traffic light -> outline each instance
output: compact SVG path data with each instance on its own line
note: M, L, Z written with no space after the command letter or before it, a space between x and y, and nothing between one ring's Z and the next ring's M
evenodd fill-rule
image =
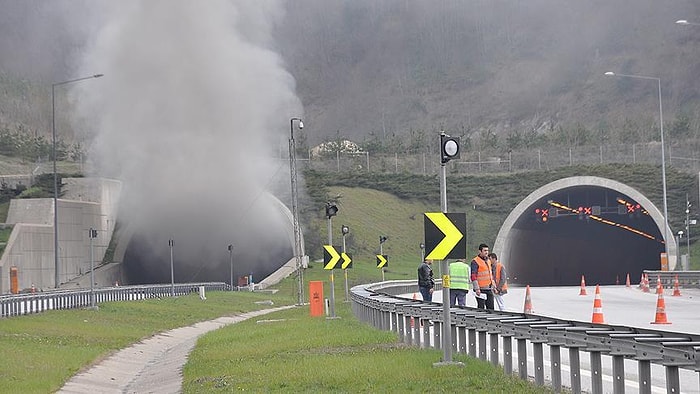
M460 159L460 139L457 137L451 137L443 133L440 135L441 145L441 163L444 164L453 159Z
M332 217L337 215L338 209L337 205L336 204L331 202L327 202L325 209L326 213L326 217L329 219Z

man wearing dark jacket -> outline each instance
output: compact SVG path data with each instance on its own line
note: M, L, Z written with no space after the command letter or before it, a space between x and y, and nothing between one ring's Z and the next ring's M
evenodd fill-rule
M418 284L422 297L424 301L432 301L432 296L434 289L434 283L433 272L431 267L432 261L428 260L424 260L418 268Z

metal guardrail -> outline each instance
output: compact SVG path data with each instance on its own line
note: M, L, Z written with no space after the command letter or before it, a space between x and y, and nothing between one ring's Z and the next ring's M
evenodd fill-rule
M91 306L91 289L80 289L78 290L57 290L31 294L5 295L0 296L0 317L9 317L37 313L49 310L83 308ZM124 286L100 288L94 289L96 303L115 301L129 301L172 296L182 296L198 292L200 287L204 287L205 291L214 291L229 290L231 286L222 282L204 283L168 284Z
M625 393L625 360L635 360L638 365L639 393L651 393L651 364L659 364L665 368L667 393L696 392L700 386L681 390L679 368L700 372L700 335L684 334L629 327L571 321L529 314L494 311L464 307L451 308L451 334L453 351L488 360L495 365L502 365L506 374L513 374L513 338L517 344L517 372L520 379L528 380L528 342L532 345L534 361L534 382L539 385L545 385L544 370L543 344L548 345L550 352L551 384L556 392L562 391L561 356L562 347L568 349L571 392L581 393L581 374L580 351L590 353L591 387L593 394L603 393L603 379L602 354L612 357L612 393ZM397 296L418 292L417 284L412 281L392 281L356 286L351 289L352 308L355 316L377 328L396 332L403 343L424 348L433 347L443 350L441 338L442 305ZM498 344L502 343L502 355Z
M666 288L671 288L674 284L675 278L678 277L679 284L681 287L692 288L700 288L700 271L667 271L645 270L643 272L648 275L651 285L655 285L654 279L660 278L662 285Z

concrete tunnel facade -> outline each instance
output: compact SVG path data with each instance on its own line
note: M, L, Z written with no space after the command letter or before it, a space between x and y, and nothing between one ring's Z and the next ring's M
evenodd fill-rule
M677 247L673 233L669 227L664 233L665 220L661 211L639 191L622 183L601 177L579 176L557 180L541 187L530 194L513 209L499 230L493 249L507 268L510 283L521 285L544 286L567 286L578 285L584 274L587 285L625 283L627 273L634 283L638 282L643 270L649 269L657 270L661 268L661 255L665 250L664 242L668 242L668 266L671 271L675 268Z

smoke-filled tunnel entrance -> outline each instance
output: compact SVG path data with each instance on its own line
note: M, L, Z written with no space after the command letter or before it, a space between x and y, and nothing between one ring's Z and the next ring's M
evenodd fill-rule
M580 283L581 275L585 275L587 284L607 284L624 283L628 273L636 282L644 269L661 269L661 253L665 251L663 227L663 217L655 206L639 192L618 182L596 177L575 177L554 182L535 191L513 210L501 229L494 248L509 269L510 282L517 284L539 286L576 285ZM675 243L669 234L669 263L675 263Z

